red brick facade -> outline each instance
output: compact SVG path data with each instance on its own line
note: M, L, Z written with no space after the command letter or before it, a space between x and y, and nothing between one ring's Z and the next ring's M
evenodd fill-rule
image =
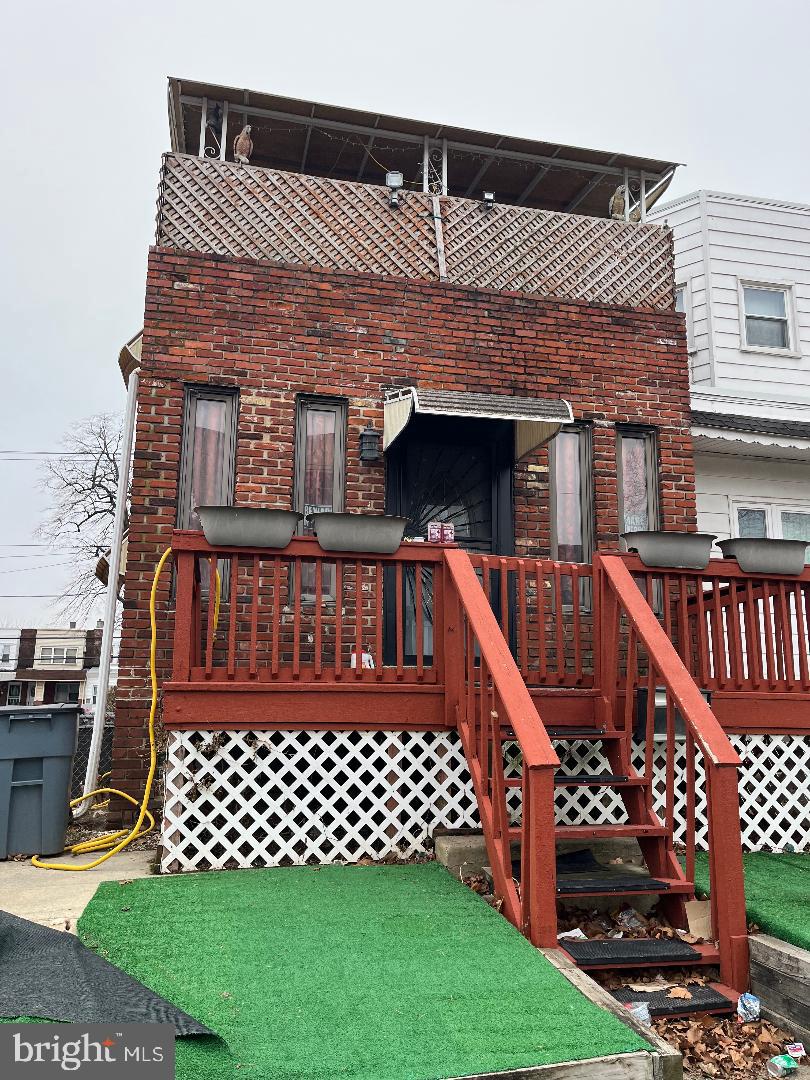
M385 499L384 464L359 464L359 433L369 422L381 431L383 389L398 385L560 398L570 401L576 419L592 421L595 537L599 548L616 546L618 529L616 423L654 425L658 434L661 519L666 529L693 528L696 520L687 361L683 317L677 313L600 306L460 287L153 249L149 261L117 712L113 784L139 792L145 770L145 720L148 707L149 591L155 563L170 540L175 518L185 384L239 387L235 503L291 507L297 393L338 395L347 399L346 510L383 512ZM519 555L549 554L548 451L543 450L514 468L515 552ZM168 658L168 573L159 614L163 663Z

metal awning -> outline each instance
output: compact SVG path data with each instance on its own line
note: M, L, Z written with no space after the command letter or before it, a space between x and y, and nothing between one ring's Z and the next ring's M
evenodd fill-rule
M570 405L562 399L541 399L460 391L426 390L412 386L387 391L384 404L384 431L383 446L386 451L406 427L414 413L458 417L480 420L506 420L514 422L515 438L515 460L520 460L539 447L550 441L564 424L572 422L573 416Z

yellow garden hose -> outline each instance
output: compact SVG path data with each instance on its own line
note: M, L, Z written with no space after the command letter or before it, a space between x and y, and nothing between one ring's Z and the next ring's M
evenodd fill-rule
M157 634L155 609L157 588L162 570L171 553L170 547L163 553L156 567L151 590L149 607L151 630L150 660L151 698L148 727L150 750L150 766L142 799L139 806L138 801L127 793L114 788L102 787L71 801L71 808L98 794L117 795L139 809L139 815L133 827L75 844L67 850L72 854L83 854L102 851L102 855L93 861L80 865L46 862L35 856L31 860L35 867L71 871L86 871L94 868L125 848L134 840L145 835L155 827L154 817L147 808L156 769L157 759L154 730L158 696L158 684L156 670L156 652ZM218 616L220 587L219 576L217 572L216 613ZM141 829L145 819L149 821L146 828Z

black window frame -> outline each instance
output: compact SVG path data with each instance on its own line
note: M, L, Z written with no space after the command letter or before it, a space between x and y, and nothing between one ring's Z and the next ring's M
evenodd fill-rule
M661 510L658 430L652 426L627 424L616 425L616 457L619 534L628 531L625 520L625 511L622 446L624 439L643 439L645 443L645 457L647 476L647 502L648 530L654 531L661 528Z
M293 509L304 516L297 528L298 535L305 535L307 530L305 490L306 416L308 411L335 412L335 465L333 479L332 512L341 513L345 511L346 495L348 413L348 399L332 395L300 394L296 398L293 476ZM331 571L326 568L331 564L324 562L322 566L322 584L321 603L334 604L336 599L329 582L334 580L334 565ZM305 604L315 603L316 593L304 587L301 593L301 602Z
M336 513L344 512L346 492L346 467L348 412L348 399L325 395L301 394L296 396L296 412L294 466L293 507L298 512L304 514L306 430L305 418L308 411L330 411L336 414L335 431L335 468L333 480L333 494L332 511ZM302 520L297 531L302 535L306 528L306 521Z
M185 385L184 390L184 401L176 515L176 528L181 529L190 529L192 487L191 464L193 460L193 433L195 429L194 421L197 402L201 400L225 402L227 406L226 439L223 457L223 480L224 502L220 505L233 505L236 473L236 452L239 400L238 388L233 387L206 385Z

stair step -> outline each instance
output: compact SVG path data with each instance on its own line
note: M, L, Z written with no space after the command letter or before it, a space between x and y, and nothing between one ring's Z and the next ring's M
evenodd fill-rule
M569 825L557 826L555 830L555 836L557 840L581 840L626 838L663 837L669 834L668 828L663 825L641 824L604 824L602 825ZM508 829L509 839L520 839L522 835L522 827L514 826Z
M699 1013L727 1014L735 1012L737 995L730 989L719 984L704 985L696 983L687 983L686 987L692 995L690 999L668 998L669 990L661 990L650 993L622 988L612 991L614 997L623 1005L645 1003L649 1004L651 1016L657 1017L689 1015Z
M650 938L641 939L581 940L561 941L560 945L581 968L625 966L633 967L650 964L667 964L678 963L687 966L700 962L701 954L688 943L677 940Z
M555 785L560 786L612 786L616 785L633 786L639 786L648 782L642 777L632 777L625 775L605 773L597 774L570 774L558 772L555 775Z
M556 827L555 832L556 839L573 839L577 840L594 839L605 839L633 837L661 837L669 835L669 829L665 825L642 824L611 824L607 823L600 825L565 825Z
M646 967L681 966L693 967L719 965L719 951L715 945L707 944L692 946L677 940L644 938L589 941L560 941L560 945L582 969L642 968Z
M558 897L569 897L611 895L633 895L645 893L691 894L695 891L692 883L676 878L655 878L643 875L629 874L608 874L586 875L558 876L556 889Z
M581 786L586 787L613 786L647 786L650 782L644 777L631 777L626 775L608 774L577 774L555 773L555 785L561 787ZM505 780L505 788L520 788L522 784L522 777L510 777Z
M609 739L618 739L623 737L623 733L616 731L609 732L605 730L592 727L559 727L547 726L546 731L551 740L578 739L592 740Z

